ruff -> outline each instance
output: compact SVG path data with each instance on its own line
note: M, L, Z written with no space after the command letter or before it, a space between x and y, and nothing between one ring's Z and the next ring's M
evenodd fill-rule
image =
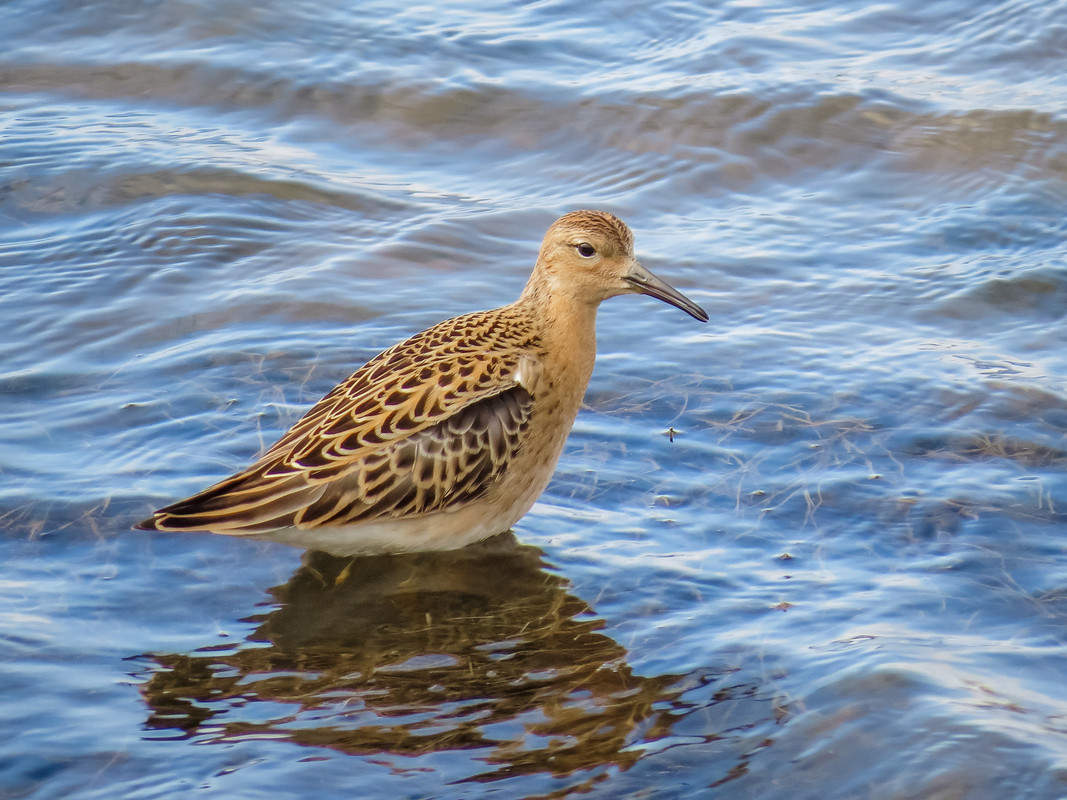
M546 232L533 273L519 299L508 306L449 319L382 352L333 389L251 466L189 498L160 509L136 527L149 531L202 531L264 539L346 555L458 548L508 529L527 512L547 485L581 404L595 360L595 315L601 301L620 294L641 293L666 301L706 323L707 312L643 267L634 257L632 232L611 213L579 210L561 217Z

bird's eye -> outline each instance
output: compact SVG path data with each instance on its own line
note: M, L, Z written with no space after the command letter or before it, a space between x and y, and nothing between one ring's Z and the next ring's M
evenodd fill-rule
M596 254L596 250L590 243L582 242L575 247L580 256L584 258L590 258Z

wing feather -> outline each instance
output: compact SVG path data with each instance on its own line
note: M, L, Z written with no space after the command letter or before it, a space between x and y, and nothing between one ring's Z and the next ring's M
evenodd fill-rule
M529 421L534 398L524 387L515 386L470 404L454 415L367 457L367 461L327 485L319 498L295 515L294 522L298 527L316 527L324 525L347 525L381 517L398 518L458 508L486 494L502 476L517 452ZM506 426L515 432L510 437L503 434Z
M379 518L400 518L458 508L488 493L504 473L521 446L533 406L532 381L540 367L528 353L535 341L532 333L516 337L515 325L487 326L509 332L507 338L489 335L484 314L451 319L381 353L325 396L251 467L185 500L160 510L138 527L162 530L210 530L237 534L291 526L303 528L352 524Z

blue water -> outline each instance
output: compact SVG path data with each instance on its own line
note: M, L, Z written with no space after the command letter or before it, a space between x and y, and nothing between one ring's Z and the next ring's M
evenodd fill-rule
M1067 1L723 3L373 4L12 0L0 7L0 723L0 796L7 798L482 798L1062 798L1067 796L1067 222ZM560 212L588 206L614 211L634 228L640 258L710 311L708 326L647 298L621 297L601 309L599 366L554 481L513 534L463 552L348 561L223 537L132 532L136 519L243 466L325 392L382 347L450 315L510 302L523 286L545 228Z

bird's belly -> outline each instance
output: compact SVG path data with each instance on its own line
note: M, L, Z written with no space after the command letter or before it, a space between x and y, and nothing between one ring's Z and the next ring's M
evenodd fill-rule
M507 530L527 511L533 500L523 509L491 507L486 502L475 502L461 509L414 517L395 519L378 519L347 526L325 526L309 528L288 527L255 534L243 534L249 538L273 541L297 547L320 550L339 556L374 555L393 553L458 549Z

